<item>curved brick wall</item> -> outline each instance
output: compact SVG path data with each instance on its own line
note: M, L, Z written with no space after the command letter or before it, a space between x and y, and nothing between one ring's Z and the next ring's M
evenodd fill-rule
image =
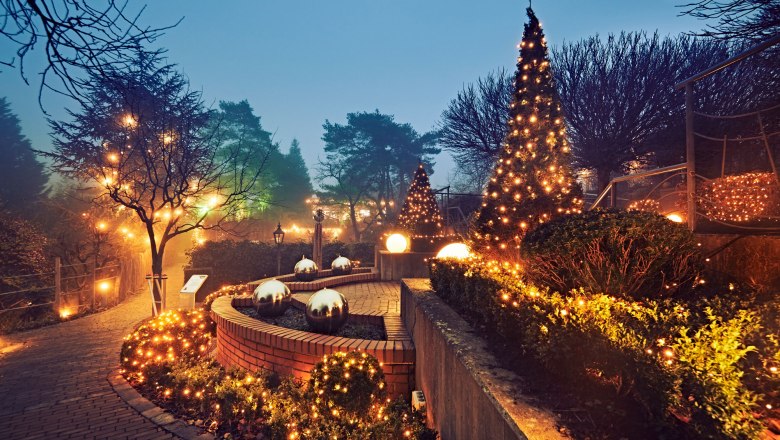
M332 269L320 270L318 273L318 278L310 282L298 281L294 274L271 277L249 282L246 286L249 293L253 292L257 286L267 280L276 279L285 283L293 292L312 291L316 291L327 287L331 287L345 284L372 281L379 279L379 273L373 268L367 267L365 268L354 268L351 274L346 275L332 276Z
M394 397L401 394L408 399L412 389L415 355L414 346L398 315L373 316L367 315L350 315L351 322L384 323L388 341L377 341L345 338L289 329L269 324L242 314L234 306L251 306L251 297L231 297L217 298L212 305L211 316L217 326L217 361L224 366L238 366L251 370L267 369L276 372L281 376L292 375L303 380L308 380L312 368L324 355L339 351L364 351L374 356L382 362L389 393Z

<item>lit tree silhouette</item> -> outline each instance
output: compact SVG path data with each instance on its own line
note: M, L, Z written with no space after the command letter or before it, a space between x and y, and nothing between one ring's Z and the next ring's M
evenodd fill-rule
M398 219L397 225L401 228L408 231L415 237L428 237L443 236L443 231L442 223L443 219L434 195L431 189L428 176L422 163L420 163L416 171L408 192Z
M570 164L570 148L566 139L563 116L553 80L545 39L539 22L530 6L526 11L530 20L525 26L515 77L514 92L510 106L507 135L496 166L487 187L476 223L475 238L485 244L486 250L504 250L513 246L517 248L523 236L529 229L558 215L579 212L582 204L581 191L572 174Z

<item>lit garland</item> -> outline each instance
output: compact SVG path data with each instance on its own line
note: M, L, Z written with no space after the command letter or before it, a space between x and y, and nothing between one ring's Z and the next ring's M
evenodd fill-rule
M487 251L493 248L504 250L512 243L517 248L521 239L529 229L558 215L581 212L582 202L580 195L581 191L574 178L570 166L570 149L566 136L561 106L553 83L546 43L540 24L532 9L528 8L529 23L525 25L515 77L515 86L508 123L508 132L495 169L486 189L477 221L476 239L485 241Z
M632 201L627 208L628 211L639 211L656 213L660 213L661 209L661 206L659 202L653 199L642 199L640 200Z
M444 235L442 223L443 219L440 210L430 186L429 179L422 163L420 163L416 171L414 178L410 186L402 208L398 218L398 226L403 229L408 231L415 237L440 237Z
M743 223L780 215L780 192L775 174L766 172L752 172L743 174L727 176L707 181L701 184L699 202L706 216L721 221Z

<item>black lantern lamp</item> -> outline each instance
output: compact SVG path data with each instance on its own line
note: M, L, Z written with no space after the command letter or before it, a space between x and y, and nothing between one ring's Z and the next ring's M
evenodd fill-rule
M281 274L281 246L283 243L285 233L282 229L280 223L278 223L277 228L273 233L274 241L277 247L277 276Z

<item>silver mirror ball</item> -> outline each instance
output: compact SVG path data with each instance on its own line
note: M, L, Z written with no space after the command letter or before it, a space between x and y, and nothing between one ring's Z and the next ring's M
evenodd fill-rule
M312 260L308 259L304 257L298 262L297 262L294 268L294 273L297 280L304 281L312 281L317 278L318 272L318 268L316 263Z
M311 296L307 304L305 315L308 324L313 331L319 333L332 334L337 332L345 323L349 315L349 307L347 299L338 291L331 289L321 289Z
M346 275L351 273L353 268L352 263L347 257L340 256L333 260L331 267L333 275Z
M283 282L276 280L270 280L263 283L256 288L253 293L253 303L259 315L264 316L278 316L283 314L292 302L292 295L290 290Z

